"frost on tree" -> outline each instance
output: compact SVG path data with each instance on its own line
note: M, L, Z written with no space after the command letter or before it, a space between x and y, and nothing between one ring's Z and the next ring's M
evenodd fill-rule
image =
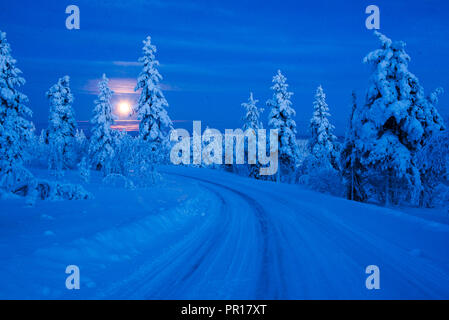
M260 120L260 116L264 109L257 107L258 100L254 99L252 91L249 98L248 102L242 103L242 106L245 110L245 115L243 119L244 122L243 127L243 131L250 130L254 130L256 137L257 135L258 129L263 129L263 125ZM249 176L259 179L260 177L260 163L254 164L249 164Z
M271 129L278 129L279 161L279 168L278 175L282 176L282 180L286 181L291 180L290 175L295 172L298 158L298 148L296 138L296 124L293 118L296 114L295 110L292 107L292 103L290 99L293 93L288 91L288 86L286 77L278 70L277 74L272 78L273 85L271 88L273 91L273 98L267 101L267 105L270 109L268 120L268 124Z
M417 203L422 192L423 188L421 176L423 174L416 165L415 155L425 144L430 137L444 128L442 120L435 107L441 90L437 90L429 96L425 96L424 91L415 75L408 70L408 65L410 58L404 50L405 44L401 42L394 42L378 32L374 32L381 42L380 48L370 53L365 57L364 62L371 65L373 69L364 107L358 108L353 120L355 139L355 152L357 157L364 169L365 175L370 181L380 199L388 203L392 201L396 203L404 200Z
M320 85L317 89L313 105L314 109L313 115L310 121L310 125L311 136L307 143L307 147L309 150L308 154L302 163L298 173L303 174L299 177L298 182L313 190L320 192L329 193L340 197L344 188L342 184L339 168L338 160L339 154L339 144L336 137L333 133L334 127L329 121L330 114L323 88Z
M16 60L12 58L10 46L6 38L6 34L0 31L0 187L12 192L21 182L21 172L24 172L23 163L27 156L27 149L32 138L34 129L33 124L27 118L32 117L32 111L25 105L28 101L27 97L17 89L24 84L25 80L21 76L21 72L16 66Z
M420 204L421 206L432 207L436 205L443 204L449 207L449 131L445 130L440 133L433 135L422 149L417 154L417 163L422 174L422 182L425 187L423 191ZM443 197L445 193L447 196Z
M38 152L37 150L36 156L39 161L42 161L42 159L45 159L45 162L42 162L42 164L46 164L49 162L47 161L48 155L48 143L47 134L45 129L42 129L37 142L38 146L37 145Z
M76 162L79 163L82 159L82 158L86 157L88 150L88 140L85 135L83 130L81 129L77 129L75 134L76 150Z
M90 180L90 169L88 159L87 161L86 157L83 157L78 165L79 170L79 174L82 180L86 183L88 183Z
M340 170L343 177L346 190L346 198L350 200L361 201L367 201L367 196L362 186L362 168L359 159L361 157L356 157L355 152L355 138L353 122L354 117L357 107L357 97L355 91L352 94L352 105L349 123L344 142L340 155Z
M261 113L265 110L262 108L258 108L257 106L258 100L254 99L253 94L251 91L248 101L249 102L242 103L242 107L245 108L245 115L243 119L244 123L243 126L243 130L251 129L255 130L259 129L263 129L263 125L261 121L260 122L260 117Z
M323 86L319 86L316 91L315 100L313 104L314 108L313 116L310 121L311 138L308 140L308 145L312 159L313 158L312 162L318 167L330 167L338 170L337 158L338 154L336 143L337 139L333 133L334 127L329 121L330 114L328 106L326 102L326 96L322 87Z
M49 157L49 169L59 176L63 171L73 165L75 161L75 152L74 148L75 144L76 126L76 122L74 116L74 112L72 108L73 98L69 85L69 76L64 76L58 80L56 84L51 87L47 93L47 97L50 103L50 110L49 123L47 131L50 152Z
M111 125L113 125L115 119L112 113L112 108L111 99L113 92L108 85L109 80L104 73L98 85L99 91L98 99L95 101L95 105L91 122L93 126L91 131L92 133L90 140L89 151L92 167L97 170L101 170L105 176L110 173L115 152L114 151L114 139L111 130Z
M113 159L112 166L112 171L115 173L119 173L125 176L128 176L132 173L135 166L137 155L136 156L137 150L136 148L137 146L136 140L138 139L131 136L125 131L120 131L115 130L111 131L114 143L115 155Z
M169 140L169 133L172 128L172 122L168 115L167 110L168 104L160 88L160 81L163 79L158 70L159 64L155 57L156 47L151 44L151 37L148 37L144 40L143 55L139 60L143 65L143 69L139 75L135 91L141 90L140 97L134 111L137 115L138 120L140 120L139 129L139 138L142 145L142 152L148 152L147 156L151 162L160 162L168 154L167 151Z

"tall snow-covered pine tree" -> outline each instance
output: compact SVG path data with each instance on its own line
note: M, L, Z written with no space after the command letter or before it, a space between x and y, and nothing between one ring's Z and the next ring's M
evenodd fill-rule
M6 33L0 31L0 188L4 188L9 191L15 186L24 161L27 155L27 149L32 138L34 127L32 123L26 119L32 117L32 111L25 105L28 101L26 95L18 91L18 87L24 85L25 81L21 76L21 71L16 66L16 61L11 55L11 50L6 38Z
M268 124L271 129L278 129L279 159L279 168L277 180L290 181L292 179L291 175L295 172L298 159L298 148L296 138L296 123L293 119L296 113L292 106L290 99L293 93L288 91L287 78L278 70L277 74L272 78L273 85L271 88L273 91L273 98L267 101L267 105L270 109L268 120Z
M151 42L151 37L148 36L143 42L143 56L138 60L143 64L143 68L138 78L135 91L141 90L140 97L134 111L137 115L138 120L140 120L139 129L139 136L141 143L145 145L144 149L149 151L150 161L154 162L158 162L168 154L166 149L169 142L169 133L172 128L172 122L168 115L167 110L168 104L162 92L160 85L162 78L158 70L159 64L155 57L156 47Z
M402 41L394 42L379 32L375 32L381 43L380 48L371 52L365 57L364 62L373 66L373 71L364 106L358 109L353 120L355 136L355 153L362 166L367 177L378 181L373 181L373 186L377 189L377 193L385 203L398 202L406 195L404 200L417 203L423 187L421 178L422 174L416 164L415 155L425 144L430 137L444 128L443 121L436 110L437 98L441 91L437 90L429 96L425 96L424 91L415 75L408 70L409 56L404 49L405 45Z
M334 126L329 121L330 114L328 106L326 102L326 96L322 87L323 86L319 86L316 91L315 100L313 104L314 108L313 116L310 121L311 138L309 139L308 146L311 154L321 166L331 166L335 169L338 169L337 158L338 153L336 145L337 137L333 134Z
M249 101L242 103L242 107L245 108L245 115L243 119L244 122L243 127L244 132L249 129L253 129L256 137L258 133L257 129L263 129L263 125L260 120L260 116L264 109L257 107L258 100L254 99L252 91L248 100ZM249 164L249 177L260 178L260 163L254 164Z
M253 94L251 91L248 101L249 102L242 103L242 107L245 108L245 115L243 119L244 122L243 126L243 130L252 129L256 130L258 129L262 129L263 127L262 123L260 120L260 115L263 111L265 109L261 108L258 108L257 105L258 100L254 99Z
M58 80L56 84L51 87L47 93L47 97L50 103L50 110L49 123L47 131L48 141L50 147L49 160L49 169L58 175L62 174L63 170L73 165L75 158L74 152L76 129L76 122L74 116L74 112L72 108L73 98L70 88L70 80L69 76L64 76Z
M114 154L114 140L111 131L111 125L113 125L115 118L112 112L111 97L112 99L113 92L108 85L109 80L104 73L98 85L99 91L98 99L95 102L95 106L93 112L93 117L91 121L92 125L92 134L90 138L89 150L89 154L92 166L94 169L103 171L104 175L107 175L111 171Z

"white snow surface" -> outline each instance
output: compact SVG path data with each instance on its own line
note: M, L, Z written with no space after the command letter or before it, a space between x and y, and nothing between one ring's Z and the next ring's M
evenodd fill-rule
M163 183L146 189L113 187L103 184L101 174L94 172L86 189L94 194L94 199L82 201L38 201L34 207L28 207L21 197L0 196L0 298L117 299L353 299L449 299L449 226L444 219L432 220L423 215L411 215L397 210L353 202L309 191L297 186L245 178L232 174L210 169L166 166L160 168ZM65 270L68 265L77 265L80 269L81 290L65 289ZM380 270L380 290L367 290L365 268L369 265L377 265ZM81 184L76 172L67 172L65 178ZM36 176L43 175L45 171L34 170Z

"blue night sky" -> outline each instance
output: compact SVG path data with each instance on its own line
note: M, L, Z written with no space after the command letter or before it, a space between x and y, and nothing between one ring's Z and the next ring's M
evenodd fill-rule
M449 18L449 4L448 0L404 1L245 1L128 0L124 1L101 0L46 1L0 0L0 30L6 32L19 68L23 71L27 84L21 89L30 97L30 106L34 112L33 120L39 127L44 126L48 115L48 104L44 93L64 74L70 75L75 100L74 107L78 120L85 121L90 118L96 91L96 82L104 72L111 80L111 86L117 93L114 102L137 99L132 92L140 68L136 61L141 54L142 40L149 34L157 47L166 98L170 104L169 113L172 119L189 121L175 124L191 129L191 120L203 120L203 125L220 129L241 127L242 105L252 90L262 108L270 95L271 79L278 68L288 77L290 88L294 93L293 104L297 112L298 135L307 135L307 124L311 116L313 97L317 86L322 83L327 95L327 99L338 134L343 135L347 123L351 91L356 90L362 103L368 81L370 68L362 64L362 57L378 46L376 38L365 27L366 5L377 4L381 11L381 31L394 40L404 40L412 59L410 70L418 76L427 93L441 85L446 91L439 104L440 113L447 118L449 114ZM81 14L81 30L66 30L66 5L78 4ZM266 123L267 110L262 116Z

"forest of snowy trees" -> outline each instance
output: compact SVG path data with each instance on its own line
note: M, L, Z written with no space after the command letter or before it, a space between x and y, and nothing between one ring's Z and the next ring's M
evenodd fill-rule
M373 68L363 103L359 103L354 91L344 141L339 141L335 134L331 119L332 106L328 106L324 88L320 85L316 90L314 101L310 103L311 118L309 128L298 128L294 119L296 114L286 76L280 70L272 77L271 97L266 103L267 117L263 116L264 109L258 107L258 101L252 92L242 107L242 114L235 117L242 120L242 131L263 129L262 120L267 119L268 129L278 129L279 169L274 177L259 176L259 164L212 166L256 179L271 180L280 183L299 184L317 191L344 197L351 200L389 205L405 205L431 207L449 203L449 137L442 118L437 111L438 97L444 91L440 88L426 95L416 76L408 70L409 57L402 42L396 42L377 32L379 47L364 58L364 62ZM156 54L156 48L148 36L143 42L142 56L139 60L143 68L138 76L135 90L140 96L132 111L139 121L139 134L135 137L125 132L110 129L115 120L112 103L113 92L110 88L108 78L104 74L98 84L98 97L92 105L91 131L88 135L78 128L73 107L74 96L71 90L69 76L63 76L46 93L49 104L48 128L37 134L31 121L32 114L26 95L19 90L25 81L16 65L4 32L0 32L0 191L25 196L31 205L38 199L86 199L93 196L87 191L91 172L98 170L107 184L119 184L128 188L149 187L162 179L156 170L159 165L168 164L171 144L169 138L173 125L168 113L168 103L163 94L160 83L162 79ZM26 168L36 162L47 165L53 179L49 181L38 179ZM59 182L67 170L78 170L83 183L78 185ZM299 130L310 135L306 148L301 148L297 136Z

